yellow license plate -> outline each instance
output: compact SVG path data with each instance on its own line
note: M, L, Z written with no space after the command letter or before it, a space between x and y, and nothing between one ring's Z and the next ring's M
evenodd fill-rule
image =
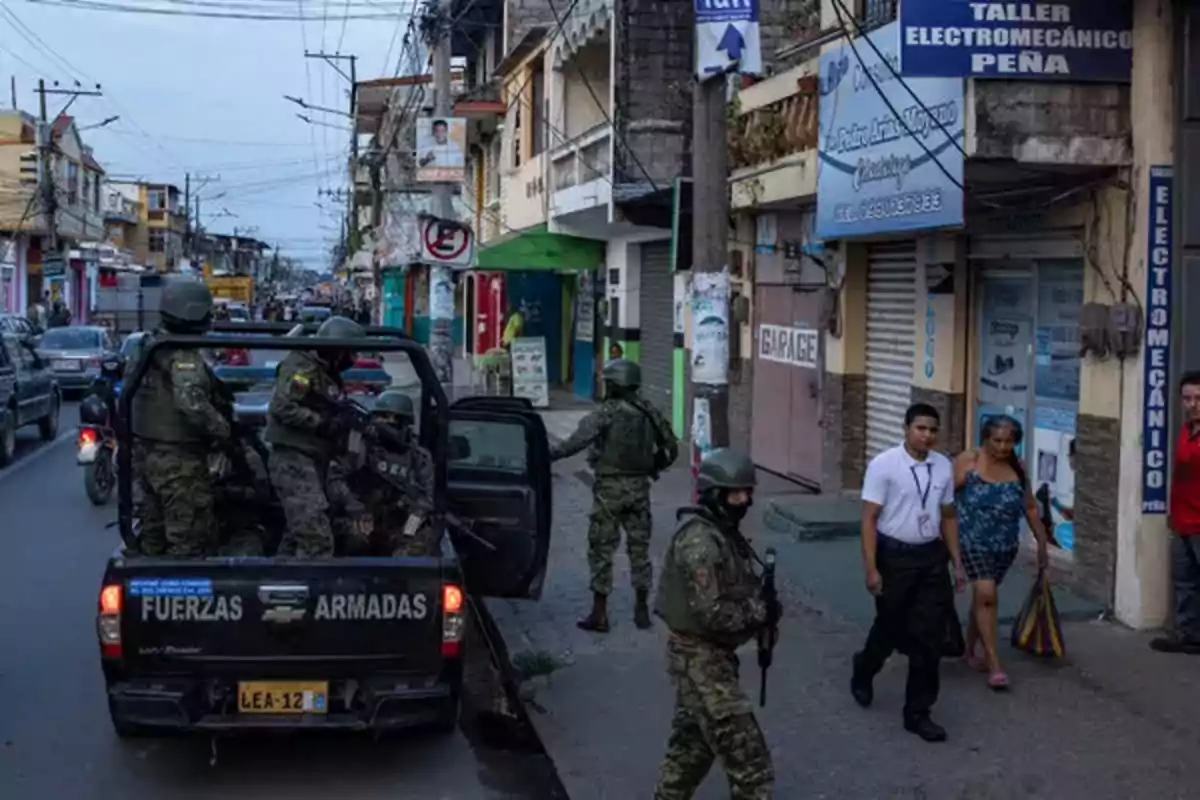
M312 681L293 681L263 682L239 682L238 695L240 713L288 714L327 714L328 698L328 683Z

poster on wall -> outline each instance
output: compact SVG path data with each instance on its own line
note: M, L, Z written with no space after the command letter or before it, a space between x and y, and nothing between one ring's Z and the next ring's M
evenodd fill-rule
M548 382L545 337L521 337L513 340L511 347L512 375L513 396L529 398L535 408L548 408Z
M1023 421L1025 417L1031 378L1028 360L1028 347L1032 334L1031 320L1017 311L1019 306L1014 308L985 304L980 335L980 354L978 400L982 406L992 409L992 413L1007 414Z
M449 270L444 268L430 268L430 278L429 315L431 319L453 319L455 315L455 301L454 284Z
M577 341L592 342L594 337L596 299L592 272L584 270L578 273L578 280L576 300L576 328L575 337Z
M728 379L729 336L728 315L730 296L729 274L727 269L717 273L695 273L692 282L691 307L693 321L691 363L693 382L711 385L725 385Z

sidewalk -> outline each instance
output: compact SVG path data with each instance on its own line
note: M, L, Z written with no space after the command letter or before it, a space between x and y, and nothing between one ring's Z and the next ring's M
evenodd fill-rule
M869 613L858 565L841 548L857 549L854 540L798 542L794 535L772 531L760 522L771 494L797 494L791 485L764 474L749 530L757 547L776 546L784 619L761 721L776 762L778 798L891 798L1076 798L1124 800L1194 797L1200 717L1193 712L1200 697L1200 660L1155 655L1146 648L1148 636L1098 622L1067 623L1068 660L1061 664L1039 663L1012 652L1005 655L1014 690L1006 695L991 694L980 677L954 662L943 666L943 691L936 717L950 730L950 742L933 747L900 729L904 660L895 658L878 680L876 705L866 712L854 704L847 690L849 658L862 642ZM573 800L637 800L650 797L669 730L673 693L664 671L665 630L640 632L633 626L627 560L619 555L610 612L615 628L606 636L581 632L574 625L590 604L585 557L590 477L578 456L555 466L555 533L544 595L539 602L495 601L488 603L518 664L530 654L552 673L527 683L531 717ZM658 565L674 524L674 510L690 500L690 475L679 466L655 484L653 557ZM752 644L743 655L745 690L757 698L758 677ZM723 776L716 770L697 797L701 800L729 797ZM1005 594L1021 595L1015 579Z

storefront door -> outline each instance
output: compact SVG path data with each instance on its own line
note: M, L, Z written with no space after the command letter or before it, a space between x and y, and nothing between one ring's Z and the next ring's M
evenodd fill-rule
M821 294L814 292L805 292L786 285L760 285L756 291L756 327L754 335L753 406L751 425L751 452L755 463L764 468L819 488L822 479L823 433L820 400L820 384L822 369L820 324L821 314Z
M1049 520L1058 544L1066 551L1073 550L1074 444L1079 398L1080 369L1078 324L1083 295L1083 265L1077 259L1011 263L982 273L979 282L978 384L976 394L976 432L989 415L1006 414L1019 420L1026 435L1020 451L1043 518Z

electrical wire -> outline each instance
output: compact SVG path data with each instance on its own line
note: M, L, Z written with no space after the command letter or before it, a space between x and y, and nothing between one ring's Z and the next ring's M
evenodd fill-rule
M242 12L196 11L133 5L97 0L25 0L30 3L46 6L55 6L90 11L133 14L139 14L253 21L310 21L336 19L341 17L324 17L296 15L279 13L267 14L246 13ZM392 14L376 13L351 14L346 18L356 20L383 20L392 18Z

